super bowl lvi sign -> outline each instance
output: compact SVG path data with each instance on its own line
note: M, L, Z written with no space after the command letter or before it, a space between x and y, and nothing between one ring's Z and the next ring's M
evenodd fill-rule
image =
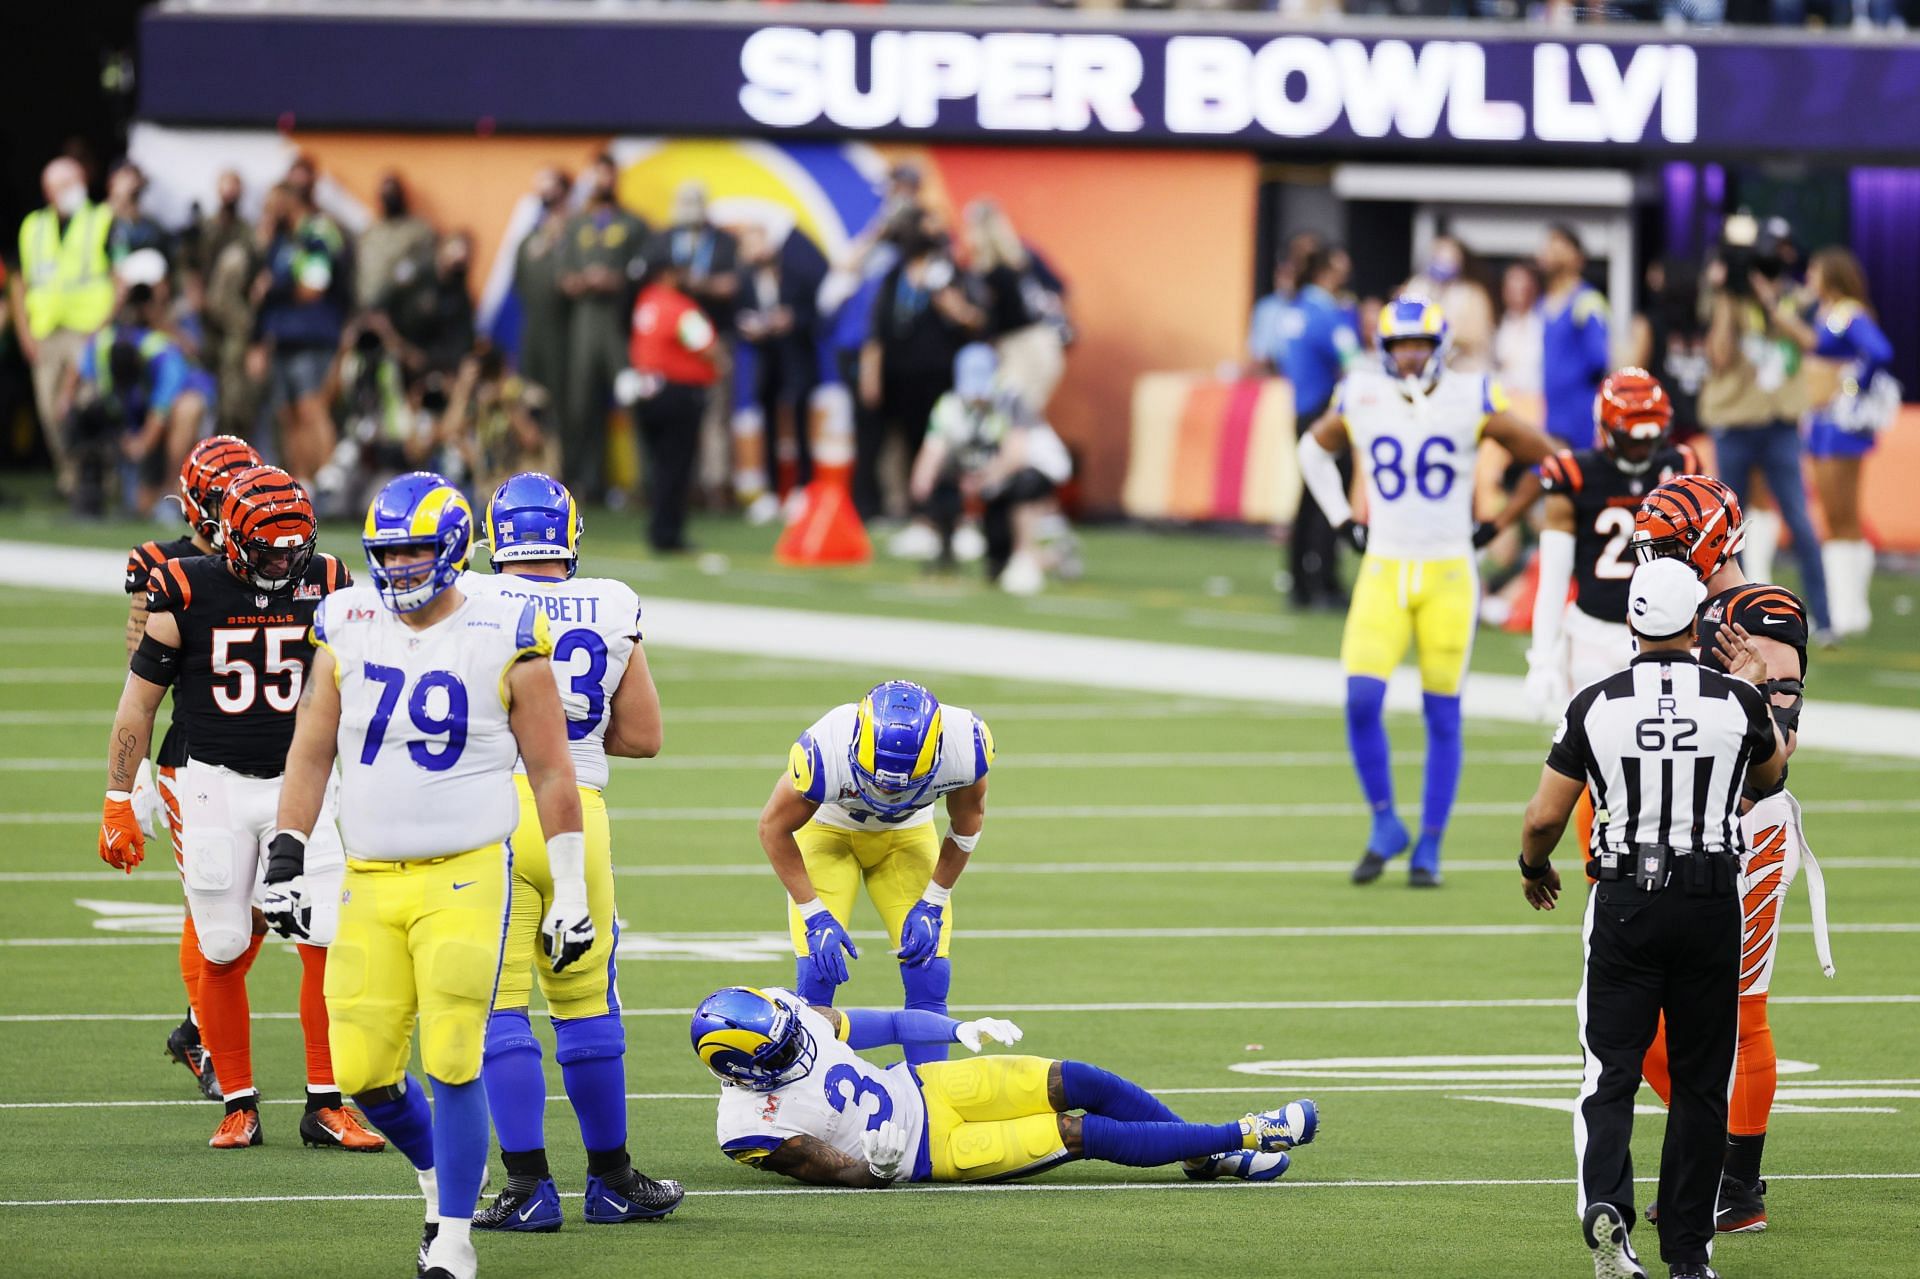
M768 127L1074 134L1400 139L1575 144L1692 143L1698 128L1696 52L1688 46L1330 39L1293 34L1258 43L1226 35L1157 36L1078 33L769 28L753 32L741 46L739 104L750 118Z

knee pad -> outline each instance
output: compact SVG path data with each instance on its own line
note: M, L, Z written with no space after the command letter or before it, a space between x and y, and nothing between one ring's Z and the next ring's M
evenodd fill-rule
M945 1012L951 981L951 965L948 959L935 958L924 965L916 967L901 966L901 974L907 1008Z
M1423 711L1430 742L1438 740L1457 741L1461 738L1462 730L1461 700L1457 695L1425 693L1423 697Z
M814 974L810 957L801 957L796 960L794 990L807 1004L817 1006L832 1006L835 985L818 979Z
M1386 681L1369 676L1349 676L1347 680L1346 712L1349 723L1357 725L1369 725L1378 723L1382 716L1387 689Z
M420 1036L420 1057L427 1074L435 1079L456 1085L470 1082L478 1077L483 1061L486 1033L479 1016L459 1011L446 1011L422 1020Z
M231 965L242 958L253 942L250 932L224 925L197 929L198 944L201 953L208 964L220 967Z
M528 1014L524 1008L494 1010L488 1019L484 1051L487 1061L514 1052L532 1052L537 1058L541 1053L541 1047L531 1030Z
M557 1044L556 1059L564 1066L587 1060L623 1057L626 1044L624 1026L619 1015L610 1013L595 1017L553 1020Z

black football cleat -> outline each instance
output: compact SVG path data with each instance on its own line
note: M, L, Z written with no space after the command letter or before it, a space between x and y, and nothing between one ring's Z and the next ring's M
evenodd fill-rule
M218 1102L222 1100L223 1095L215 1073L210 1055L200 1042L197 1028L189 1021L184 1021L170 1032L166 1040L165 1052L168 1057L186 1067L194 1076L198 1089L207 1100Z
M512 1179L490 1205L474 1214L472 1221L474 1228L484 1230L545 1233L560 1230L564 1221L561 1204L552 1178L543 1178L530 1187L516 1186Z
M1671 1279L1719 1279L1718 1273L1704 1262L1683 1262L1671 1266L1669 1272Z
M1388 858L1368 850L1354 867L1351 873L1351 882L1357 885L1369 884L1381 877L1388 863Z
M1443 882L1441 874L1436 870L1417 867L1409 870L1408 879L1408 886L1414 888L1436 888L1441 886Z
M438 1233L438 1222L425 1222L423 1230L423 1234L417 1251L416 1279L427 1279L428 1273L427 1259L429 1250Z
M1724 1175L1720 1187L1716 1213L1715 1228L1717 1233L1757 1233L1767 1229L1767 1215L1764 1200L1766 1185L1764 1180L1747 1185Z
M1626 1217L1612 1204L1596 1203L1589 1206L1583 1218L1582 1228L1584 1238L1592 1253L1596 1279L1647 1279L1647 1274L1634 1252L1630 1241Z

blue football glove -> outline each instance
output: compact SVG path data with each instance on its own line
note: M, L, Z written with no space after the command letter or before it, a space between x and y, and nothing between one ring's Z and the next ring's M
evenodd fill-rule
M903 923L901 933L901 946L897 954L901 965L909 967L924 966L935 958L943 923L943 907L921 898L910 910Z
M858 958L858 952L846 929L828 910L822 909L806 918L806 939L815 977L821 982L836 986L849 980L847 957Z

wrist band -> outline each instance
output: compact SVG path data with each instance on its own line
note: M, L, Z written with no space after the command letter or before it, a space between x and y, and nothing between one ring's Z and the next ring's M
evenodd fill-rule
M1518 862L1520 870L1524 878L1530 881L1536 881L1544 878L1551 868L1550 861L1535 867L1527 862L1524 852L1518 855Z
M932 905L943 907L949 903L951 896L951 888L941 886L930 880L922 895L922 899Z
M109 790L105 792L105 798L109 801L126 803L131 801L131 791Z
M803 920L824 909L817 897L808 900L807 902L795 902L795 909Z
M950 829L946 838L951 841L962 851L969 854L973 852L977 845L981 836L981 832L963 836Z

